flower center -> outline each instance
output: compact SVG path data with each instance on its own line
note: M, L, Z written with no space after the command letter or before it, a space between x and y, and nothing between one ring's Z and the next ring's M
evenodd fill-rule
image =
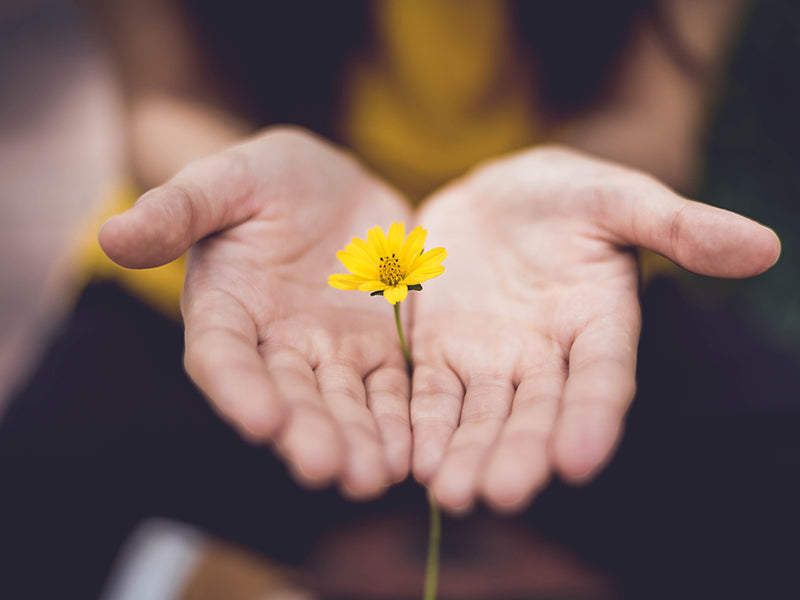
M379 267L379 273L381 281L386 284L392 286L396 286L403 278L403 274L400 267L399 262L394 253L391 256L381 257Z

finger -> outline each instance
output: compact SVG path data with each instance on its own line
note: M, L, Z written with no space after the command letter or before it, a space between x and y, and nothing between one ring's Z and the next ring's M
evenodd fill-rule
M107 220L98 233L99 243L111 260L127 268L148 268L163 265L177 258L201 238L246 220L258 211L257 197L253 192L254 183L246 153L242 149L235 148L191 163L168 182L144 194L131 209Z
M378 428L372 415L367 408L364 384L360 374L350 365L339 363L321 364L316 370L317 383L322 397L339 430L345 447L344 467L341 481L342 491L347 495L356 499L364 499L374 497L384 490L389 483L389 474Z
M321 487L340 478L344 468L345 454L344 444L332 414L323 400L317 385L317 378L304 356L296 349L276 344L264 344L261 349L262 357L277 388L285 400L289 413L287 421L276 438L276 448L287 462L296 478L302 483L310 487Z
M256 327L249 315L239 302L224 292L216 290L186 295L183 310L185 329L185 367L191 378L218 411L244 435L253 441L263 441L273 436L286 417L286 408L279 391L269 376L258 352Z
M367 397L367 406L372 414L380 434L391 481L395 483L402 481L408 476L411 456L411 430L409 410L410 392L410 383L407 371L404 365L400 367L391 367L379 368L368 375L365 380L365 386Z
M576 338L570 350L568 376L564 390L561 409L554 433L552 451L556 467L566 480L576 483L588 480L606 463L618 441L625 415L635 393L636 350L639 330L638 305L634 302L626 313L626 321L618 317L603 317L592 322Z
M481 469L492 445L496 440L505 421L509 415L514 394L514 387L510 378L492 376L472 379L467 386L459 425L452 438L432 483L431 488L435 499L443 508L456 512L462 512L471 508L476 496Z
M448 367L423 364L415 368L412 381L412 396L410 410L412 429L412 471L416 479L423 484L428 482L439 465L449 442L459 422L462 402L464 397L464 388L458 376Z
M759 274L774 265L780 254L780 242L774 231L738 214L680 197L665 186L648 177L642 177L638 186L627 189L621 196L621 204L612 196L603 211L607 227L625 244L644 247L663 255L685 268L703 275L732 278L748 277Z
M544 488L550 477L548 445L556 419L566 377L565 368L544 368L524 376L515 393L510 414L490 455L483 470L479 486L482 495L490 506L499 511L514 511L526 506L537 492Z

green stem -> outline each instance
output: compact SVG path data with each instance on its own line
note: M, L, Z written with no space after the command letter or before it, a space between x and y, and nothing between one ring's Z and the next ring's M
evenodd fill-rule
M439 561L441 534L441 515L438 507L430 493L428 493L428 500L430 511L429 537L428 550L423 600L435 600L437 592L439 567Z
M413 361L403 333L400 311L400 302L394 304L394 312L397 329L401 344L403 354L405 358L409 372L413 371Z
M441 533L441 517L439 509L430 493L428 493L428 500L430 512L429 537L425 578L423 600L435 600L437 595ZM403 331L400 310L400 302L394 304L395 320L403 354L406 361L409 373L413 373L413 362Z

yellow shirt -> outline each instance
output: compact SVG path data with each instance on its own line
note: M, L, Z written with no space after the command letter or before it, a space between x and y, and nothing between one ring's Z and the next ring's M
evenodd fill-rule
M377 42L373 55L357 57L348 74L344 110L340 123L342 138L370 167L404 192L412 202L418 202L435 189L483 160L542 140L534 117L530 70L514 47L514 31L506 3L492 0L385 0L375 4L374 24Z

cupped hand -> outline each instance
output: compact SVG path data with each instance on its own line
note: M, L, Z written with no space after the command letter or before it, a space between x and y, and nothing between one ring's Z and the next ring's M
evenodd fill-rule
M191 247L182 302L186 340L185 365L188 373L223 417L252 441L273 442L300 481L311 486L336 482L348 495L362 499L375 495L388 485L407 476L411 442L408 418L409 384L404 358L397 342L390 305L365 294L344 293L327 286L328 275L342 269L335 255L353 236L362 235L371 227L408 219L408 207L397 194L368 174L350 157L300 129L277 128L219 154L192 163L164 185L145 194L132 209L107 221L100 233L101 246L114 261L129 268L154 267L173 260Z
M572 483L590 479L608 460L619 438L627 409L635 393L635 364L640 325L635 247L649 248L698 273L721 277L747 277L764 271L777 261L781 245L772 231L741 216L684 199L655 180L640 173L564 149L541 148L494 161L438 193L423 206L419 219L428 229L430 242L448 248L447 273L415 298L412 348L415 364L412 393L413 471L418 480L429 484L438 503L452 512L465 511L481 496L495 509L518 509L530 501L555 472Z

